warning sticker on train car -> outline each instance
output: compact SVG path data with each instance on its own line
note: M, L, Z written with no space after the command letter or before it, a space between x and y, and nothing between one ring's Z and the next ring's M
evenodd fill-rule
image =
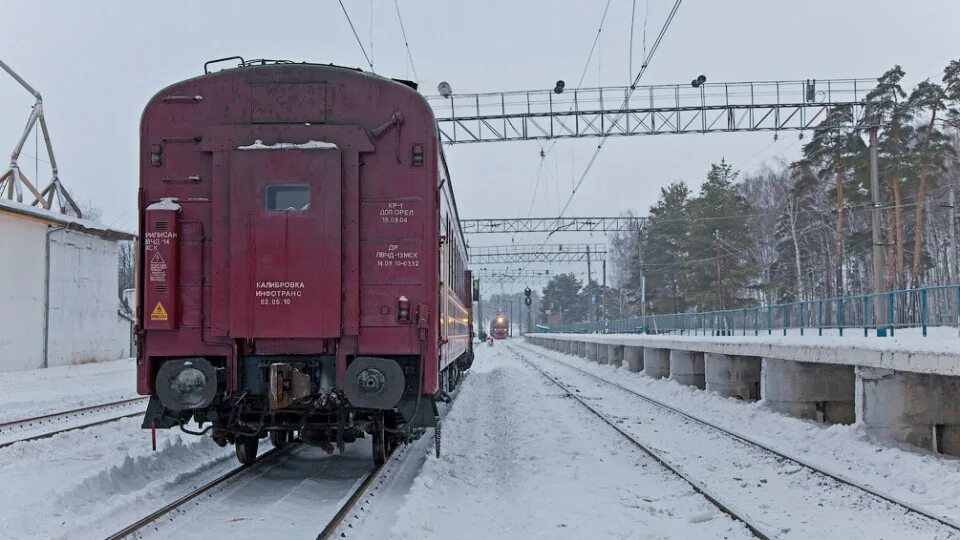
M167 312L163 306L162 303L158 302L153 310L151 314L151 321L168 321L168 316Z
M149 270L151 282L166 282L166 276L167 264L159 251L154 251L153 255L150 260L150 268Z

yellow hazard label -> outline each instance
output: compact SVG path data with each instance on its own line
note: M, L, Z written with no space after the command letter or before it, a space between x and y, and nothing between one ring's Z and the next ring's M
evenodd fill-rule
M168 321L168 316L167 312L163 306L159 301L151 314L151 321Z

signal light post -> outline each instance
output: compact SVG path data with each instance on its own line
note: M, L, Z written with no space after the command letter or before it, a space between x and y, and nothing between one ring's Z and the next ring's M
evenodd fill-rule
M533 333L532 328L532 318L531 314L532 306L532 292L530 288L526 287L524 291L524 302L527 307L527 333Z

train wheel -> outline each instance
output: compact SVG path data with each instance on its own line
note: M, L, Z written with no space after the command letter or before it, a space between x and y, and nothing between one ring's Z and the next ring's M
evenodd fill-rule
M385 430L383 413L377 413L374 420L373 427L372 439L373 457L375 465L379 466L385 463L389 453L389 442Z
M252 463L256 459L259 442L258 438L254 436L239 436L235 444L236 455L239 462L244 465Z
M292 432L289 430L271 430L269 434L270 441L273 447L277 448L281 448L285 445L292 440Z

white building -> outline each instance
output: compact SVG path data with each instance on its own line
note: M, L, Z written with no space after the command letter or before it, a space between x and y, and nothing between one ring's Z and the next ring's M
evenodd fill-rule
M135 238L133 234L21 203L0 199L0 372L111 360L131 356L131 338L132 322L129 312L122 305L118 295L118 242Z

